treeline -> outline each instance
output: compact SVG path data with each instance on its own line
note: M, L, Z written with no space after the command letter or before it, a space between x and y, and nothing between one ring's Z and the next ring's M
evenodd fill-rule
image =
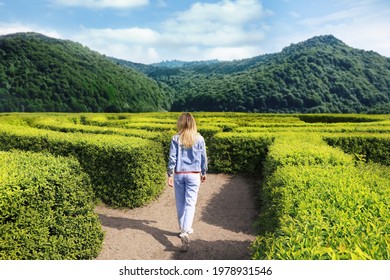
M98 112L133 112L169 110L173 97L172 91L165 85L155 81L143 74L130 68L117 65L108 58L81 45L70 41L53 39L36 33L20 33L11 35L0 36L0 111L29 111Z
M145 73L158 81L166 83L176 91L176 97L172 107L172 111L237 111L293 113L297 112L308 113L390 113L390 59L371 51L364 51L351 48L332 35L315 37L302 43L291 45L279 53L230 62L219 62L200 64L185 64L180 67L164 67L165 63L158 67L134 65L129 65Z

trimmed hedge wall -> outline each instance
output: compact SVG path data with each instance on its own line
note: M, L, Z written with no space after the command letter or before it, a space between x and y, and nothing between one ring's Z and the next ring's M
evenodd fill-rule
M79 163L73 159L28 152L14 151L12 152L0 152L0 259L14 260L27 259L31 260L38 259L92 259L97 256L102 246L103 234L97 215L93 211L93 193L88 176L82 172Z
M315 115L310 114L307 114L303 115L298 115L299 119L305 122L310 123L319 123L317 122L326 123L338 123L343 122L347 123L348 122L357 123L370 122L374 122L382 120L382 118L380 117L365 115L364 116L356 114L313 114Z
M257 237L252 246L254 259L305 260L330 259L373 259L382 260L390 258L389 241L390 226L388 222L390 218L389 202L390 192L388 185L390 170L379 166L366 166L362 165L358 167L328 166L316 165L312 166L287 166L276 171L263 187L272 199L268 207L274 207L267 217L263 212L263 218L258 223L275 223L272 225L268 224L265 231Z
M361 135L352 135L348 136L344 135L334 136L327 136L323 139L330 145L339 147L347 153L354 154L357 159L363 159L367 162L376 162L385 165L390 166L390 136L376 135L376 136L360 134Z
M76 133L64 133L19 126L12 126L0 124L0 149L4 150L15 149L34 151L46 151L56 155L77 157L85 172L89 175L96 194L102 201L114 207L127 207L134 208L145 204L159 195L165 186L165 176L166 166L161 145L145 139L112 135L100 135Z
M85 125L77 124L69 122L69 119L63 117L58 119L50 118L36 119L29 125L40 129L57 131L69 133L77 133L77 132L89 134L121 135L122 136L133 137L137 137L154 141L158 142L162 145L165 157L166 159L168 156L171 136L176 132L172 131L166 131L160 132L154 131L150 131L138 129L127 129L119 127L109 127L99 126Z
M377 165L356 165L352 156L344 154L341 150L331 148L321 141L320 136L286 135L277 137L267 157L264 174L265 178L261 188L262 208L257 223L259 233L252 245L252 259L302 259L390 259L390 249L388 241L390 237L390 209L389 205L390 189L390 171L388 167Z
M309 136L303 133L278 133L274 144L271 149L272 153L267 155L265 163L264 175L267 177L272 175L275 170L279 167L290 165L298 166L299 165L347 165L352 163L352 157L343 153L340 149L336 149L329 146L318 136L312 135Z
M210 167L209 165L210 172L221 173L223 172L228 173L240 173L256 175L261 174L263 166L263 162L268 152L268 148L272 143L273 139L271 136L267 136L263 134L225 133L219 133L214 136L214 138L209 140L208 147L208 155L210 162Z

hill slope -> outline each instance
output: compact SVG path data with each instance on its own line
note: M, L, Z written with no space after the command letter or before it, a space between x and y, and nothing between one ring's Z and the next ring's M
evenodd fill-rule
M53 39L36 33L20 33L10 35L0 36L0 111L53 111L76 112L119 112L123 111L130 112L153 111L169 110L172 100L172 91L166 86L135 70L113 63L110 59L79 44L70 41Z
M358 50L350 47L331 35L315 37L306 41L286 47L282 52L253 58L229 62L185 64L181 67L171 68L140 65L127 65L142 71L158 81L164 82L175 90L176 98L171 110L208 111L239 111L262 112L319 112L346 113L363 112L390 113L390 59L382 56L374 52Z

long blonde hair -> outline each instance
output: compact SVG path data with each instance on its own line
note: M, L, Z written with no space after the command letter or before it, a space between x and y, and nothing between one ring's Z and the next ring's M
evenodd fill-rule
M197 128L195 120L193 116L189 113L182 113L177 122L177 126L178 134L180 135L179 139L182 146L186 148L189 148L193 146L196 142L197 134Z

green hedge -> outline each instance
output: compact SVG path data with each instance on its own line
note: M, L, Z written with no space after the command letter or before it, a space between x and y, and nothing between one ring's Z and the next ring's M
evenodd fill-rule
M288 166L278 169L263 187L270 194L271 200L269 207L273 207L273 217L277 217L274 221L273 229L268 228L263 234L258 236L252 246L254 259L308 260L325 259L374 259L381 260L390 259L390 207L389 168L381 166L326 166L316 165L312 166L303 165L299 166ZM270 221L269 217L264 216L258 223L266 223Z
M342 148L345 152L353 154L359 159L363 159L368 162L375 162L389 166L390 164L390 137L386 135L378 135L374 136L361 134L362 135L351 135L327 136L323 138L328 144L332 146L336 146Z
M197 127L199 128L198 129L199 133L203 136L206 142L206 144L213 139L214 135L218 133L222 132L222 128L217 127L208 125L201 125Z
M40 119L36 120L32 123L30 125L37 128L63 132L68 133L74 133L79 132L83 133L96 134L119 135L124 136L137 137L154 141L156 141L162 145L163 147L165 158L169 157L168 156L170 140L175 131L163 131L159 132L155 131L150 131L138 129L129 129L118 127L111 127L98 126L84 125L75 123L71 123L68 119L60 118L57 119L48 117Z
M125 136L134 136L147 139L153 139L157 138L160 133L143 130L135 129L128 129L112 127L91 126L64 122L62 119L56 119L47 118L43 119L34 121L33 127L50 130L63 132L70 133L80 132L84 133L99 134L115 134Z
M109 205L116 207L137 207L145 204L159 195L165 185L165 177L166 165L161 145L145 139L112 135L100 135L76 133L65 133L41 130L22 126L12 126L0 124L0 149L4 150L15 149L34 151L47 151L54 154L65 156L74 156L78 159L84 170L90 176L96 195Z
M317 122L326 123L335 123L346 122L344 123L350 122L354 123L369 122L373 122L383 120L383 117L365 115L351 114L305 114L303 115L298 115L299 119L305 122L310 123L319 123Z
M275 142L266 158L264 173L266 177L271 175L278 167L282 167L288 165L319 165L317 164L326 165L347 165L352 163L352 157L344 153L339 149L332 148L325 144L321 137L313 134L301 133L277 133Z
M341 150L329 147L321 140L320 136L299 134L279 134L271 148L265 163L264 176L261 191L262 208L257 223L259 234L252 245L253 259L389 259L390 217L389 199L390 195L390 171L387 166L357 165L352 156L344 154Z
M12 152L0 152L0 259L11 259L15 260L28 259L92 259L97 256L102 246L103 234L97 215L93 213L93 193L88 176L82 172L79 163L74 159L27 152L16 151Z
M223 133L218 133L208 142L208 155L210 162L209 168L211 172L220 173L224 172L229 173L260 174L262 170L264 160L268 151L268 147L272 144L273 138L263 134Z

